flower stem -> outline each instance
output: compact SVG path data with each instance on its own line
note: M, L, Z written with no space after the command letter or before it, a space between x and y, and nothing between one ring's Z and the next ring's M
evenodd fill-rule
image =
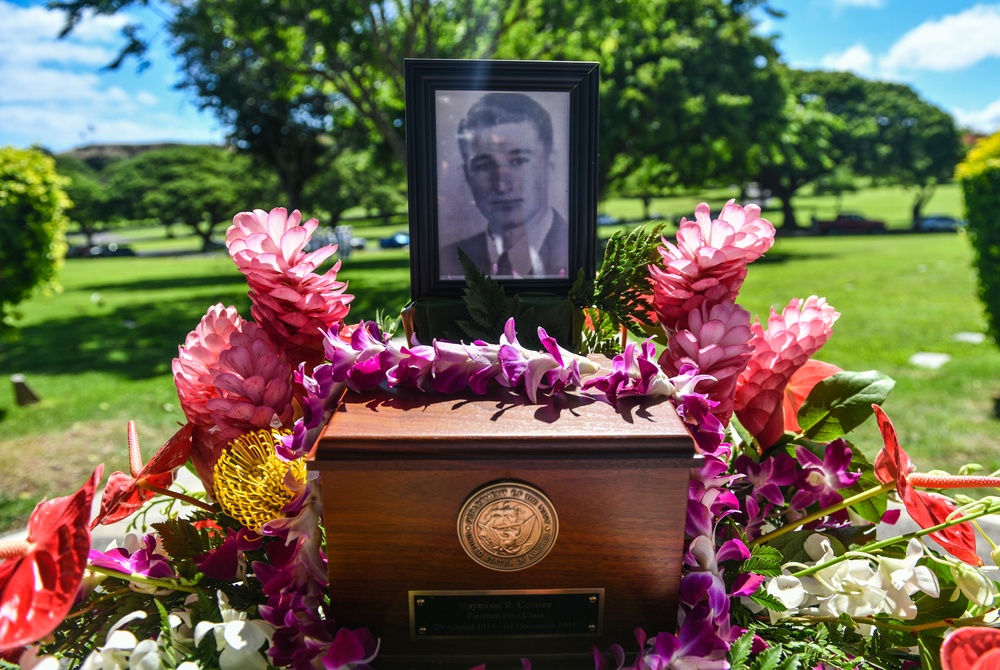
M750 547L767 542L799 528L804 525L823 518L880 494L891 491L897 487L895 481L885 483L878 487L871 488L833 505L808 515L792 523L787 524L748 543Z
M968 513L954 519L943 522L937 525L907 534L867 544L860 548L858 552L873 553L897 543L906 542L913 538L919 538L959 524L973 520L1000 511L1000 505L985 505L978 511ZM848 552L848 554L837 556L828 561L794 573L790 576L798 578L811 575L819 571L849 559L852 555L856 555L856 552Z
M88 565L87 569L90 571L125 580L137 583L166 589L183 591L197 594L202 592L197 587L181 584L174 581L149 577L141 574L135 573L130 574L109 568L92 565Z
M188 495L178 492L156 486L144 480L139 480L137 483L139 487L153 492L162 495L174 498L193 506L198 507L209 512L215 513L219 511L212 506Z
M881 628L912 634L927 630L942 628L973 626L985 625L981 618L946 618L921 624L909 625L891 622L871 617L852 617L851 620L862 625L869 625ZM798 624L835 623L842 622L841 617L823 616L799 616L785 619L785 621Z
M109 592L97 598L86 604L86 606L78 610L69 613L65 618L69 619L78 617L86 613L102 602L130 592L130 589L126 587L118 590Z

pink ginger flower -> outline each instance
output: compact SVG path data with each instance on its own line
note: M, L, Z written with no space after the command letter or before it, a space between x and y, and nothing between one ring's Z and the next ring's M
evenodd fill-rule
M323 335L331 326L342 322L347 313L353 296L345 293L346 284L335 279L340 266L339 261L322 276L314 272L337 248L333 244L309 253L302 250L319 223L314 218L300 225L301 214L296 210L290 214L283 208L275 208L268 212L257 210L237 214L226 235L226 244L231 256L250 286L251 312L257 323L263 327L292 362L306 362L309 370L323 361Z
M221 353L229 347L230 337L243 321L234 307L224 307L220 302L209 309L193 332L189 333L172 364L172 370L182 409L191 423L208 428L214 425L214 420L207 406L207 401L217 395L215 387L216 366Z
M659 364L668 377L678 376L685 365L694 366L700 374L709 377L698 383L697 390L717 403L710 411L723 424L727 424L732 414L737 378L747 365L752 348L748 342L751 336L749 312L732 302L717 304L704 302L678 323L678 330L674 332L659 359Z
M239 317L234 308L222 308L221 304L212 307L196 328L187 337L172 365L173 372L182 410L194 427L191 456L193 464L207 491L212 492L213 469L221 451L229 441L245 433L263 429L289 427L293 418L292 395L292 369L266 332L255 324Z
M753 336L750 342L755 349L746 368L738 377L735 404L735 411L741 423L755 437L762 448L772 445L780 438L784 430L783 402L785 389L792 375L808 361L811 356L823 346L832 334L832 326L840 314L822 298L812 296L805 300L793 299L780 315L772 309L766 333L758 320L751 327Z
M665 241L659 251L663 259L662 266L651 265L649 269L653 292L653 307L661 324L668 332L676 329L685 316L706 301L719 303L735 301L736 295L746 276L747 264L762 256L773 244L775 231L772 223L760 217L760 208L754 204L744 208L729 200L716 220L711 218L709 206L703 202L697 207L694 221L682 219L677 234L677 245Z

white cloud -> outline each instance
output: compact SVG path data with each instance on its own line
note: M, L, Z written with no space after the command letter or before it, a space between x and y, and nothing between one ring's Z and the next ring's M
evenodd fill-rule
M824 56L821 60L821 65L823 69L839 71L848 71L865 76L873 75L874 56L865 46L859 43L852 46L842 52L837 52Z
M120 28L134 19L126 15L84 18L65 39L57 37L64 25L63 13L39 6L21 7L5 0L0 0L0 88L0 145L26 146L36 143L59 152L82 143L180 141L204 142L221 140L221 132L189 105L171 105L173 93L160 95L161 78L134 79L123 73L108 73L101 69L116 56L122 42Z
M967 127L986 134L991 134L1000 129L1000 100L997 100L983 109L974 111L967 111L960 109L955 109L954 113L956 120L960 126Z
M985 59L1000 57L1000 5L977 5L961 13L946 16L938 20L927 21L907 33L896 42L879 62L880 69L890 72L904 70L954 71L969 67Z

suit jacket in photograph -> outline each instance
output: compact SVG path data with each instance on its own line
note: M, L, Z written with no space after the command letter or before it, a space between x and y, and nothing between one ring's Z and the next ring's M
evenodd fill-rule
M441 278L460 279L465 276L458 255L458 249L461 248L484 274L493 275L489 250L488 234L484 231L443 247L439 260ZM538 254L544 268L543 275L549 276L554 275L567 276L569 271L568 264L569 247L568 224L565 218L558 212L553 209L553 221L549 231L538 250ZM519 269L514 270L527 270L517 273L522 277L535 276L531 268Z

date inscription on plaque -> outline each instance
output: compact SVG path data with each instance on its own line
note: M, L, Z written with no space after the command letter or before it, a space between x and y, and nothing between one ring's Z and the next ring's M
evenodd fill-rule
M411 636L413 640L426 639L490 637L506 636L513 637L590 636L602 634L604 589L560 589L554 590L482 591L409 591Z

